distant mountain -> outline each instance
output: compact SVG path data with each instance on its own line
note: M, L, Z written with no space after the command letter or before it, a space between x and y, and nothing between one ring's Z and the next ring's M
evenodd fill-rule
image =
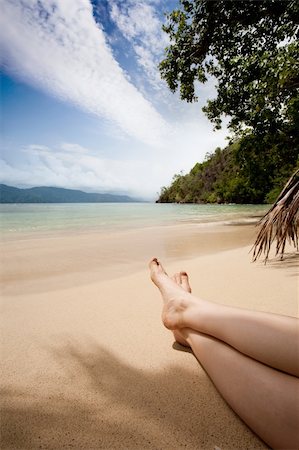
M75 190L52 187L38 187L23 189L0 184L0 203L88 203L131 202L137 202L140 201L125 195L119 195L104 193L106 194L92 193L87 193L79 190Z

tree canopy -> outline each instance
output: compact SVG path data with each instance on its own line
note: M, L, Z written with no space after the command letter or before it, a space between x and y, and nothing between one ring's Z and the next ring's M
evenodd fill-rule
M179 89L181 98L189 102L196 101L196 82L205 83L211 76L217 79L217 97L208 101L204 111L217 129L221 127L223 115L230 116L229 127L235 132L239 132L248 126L256 134L266 134L274 132L291 133L298 131L299 89L299 46L298 42L299 0L237 0L219 0L215 1L205 0L180 0L180 7L168 15L166 24L163 28L170 38L170 44L165 51L165 58L160 64L161 75L173 92Z
M220 201L261 203L274 201L290 175L298 165L299 143L299 0L180 0L178 8L169 14L163 29L169 35L170 43L165 50L165 58L160 64L161 75L173 92L179 90L181 99L190 102L197 101L196 88L198 83L204 83L211 79L216 81L216 98L208 100L203 110L216 127L220 129L224 115L229 117L229 127L232 132L231 143L238 144L218 152L201 165L201 171L195 175L191 171L188 175L174 179L172 185L161 192L159 201Z
M196 163L189 173L185 174L181 173L174 175L171 185L162 188L157 201L163 203L241 203L253 204L270 203L275 201L283 185L296 166L297 153L284 151L279 147L270 147L259 155L253 141L249 137L245 152L243 141L237 141L223 149L217 148L213 153L207 154L205 160L200 163ZM245 165L243 158L247 161Z

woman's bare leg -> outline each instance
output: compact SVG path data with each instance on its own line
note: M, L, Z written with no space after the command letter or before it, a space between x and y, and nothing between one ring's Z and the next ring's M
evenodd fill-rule
M188 328L214 337L230 345L242 353L263 363L292 375L299 377L299 319L269 313L257 312L223 305L210 302L197 298L177 283L166 274L162 265L154 258L150 263L151 277L161 292L164 302L162 317L163 322L166 327L173 330Z
M299 442L298 422L299 418L299 379L295 377L271 368L251 358L246 356L224 343L210 336L188 329L183 329L175 332L179 338L185 340L191 347L195 355L223 397L231 407L254 432L273 448L288 449L299 449Z
M299 447L298 423L299 419L299 379L295 377L269 367L243 354L221 341L211 336L186 328L172 330L177 341L192 348L193 352L208 374L223 397L236 413L266 442L273 448L295 449ZM172 283L168 283L168 287L163 287L164 302L173 301L177 285L182 296L181 290L191 294L191 289L186 272L176 273L172 278ZM173 314L177 315L179 311L174 311L172 307L164 308L162 316L165 323L173 325ZM161 266L158 270L164 272ZM188 301L188 296L182 300ZM171 317L167 317L169 311ZM170 291L172 295L168 297Z

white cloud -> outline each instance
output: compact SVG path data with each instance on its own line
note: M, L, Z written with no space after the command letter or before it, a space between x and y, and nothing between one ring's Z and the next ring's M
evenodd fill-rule
M92 13L92 6L88 0L44 0L40 2L36 0L4 0L1 5L0 34L2 59L7 70L25 81L46 91L64 100L72 102L80 108L111 121L129 135L150 145L160 145L169 130L163 118L132 84L113 56L112 52L105 39L105 35L95 22ZM134 36L137 19L136 17L129 32Z
M201 123L194 119L180 123L175 123L175 132L169 136L169 142L162 152L158 149L154 149L150 152L142 152L134 158L129 159L122 155L115 159L108 158L104 153L100 156L87 148L75 143L64 142L51 148L45 145L35 144L28 145L22 149L22 157L9 162L9 158L0 160L1 183L16 186L39 186L43 185L81 189L96 192L121 192L147 199L154 199L161 186L169 184L174 174L182 170L187 174L196 162L201 162L207 152L211 152L218 146L224 144L225 130L216 134L211 132L212 128L207 119Z
M133 0L128 0L119 4L116 0L111 0L111 16L114 21L123 35L132 45L132 47L135 52L138 64L141 66L148 78L149 83L158 90L165 85L160 78L158 68L158 64L165 48L168 43L167 35L162 30L162 24L155 11L155 7L151 5L151 1L144 2Z
M68 143L62 143L60 147L63 151L68 152L80 154L85 154L89 153L89 150L86 148L78 144Z
M0 38L3 42L2 53L7 69L29 83L78 106L105 119L105 131L109 131L110 139L101 141L101 133L97 142L89 144L101 151L96 153L77 143L64 142L53 147L47 146L47 138L40 144L27 145L20 153L20 145L5 151L6 159L1 161L2 181L8 184L20 186L47 185L82 189L97 192L109 191L118 192L127 192L132 195L153 198L162 185L167 185L174 174L182 170L188 172L195 163L202 161L206 153L225 143L226 129L216 133L212 133L212 126L199 110L205 100L214 96L213 79L199 89L199 104L185 104L165 89L160 90L160 83L156 63L165 45L162 35L161 24L155 14L153 7L156 0L125 0L117 6L114 0L108 2L114 9L114 20L133 47L140 66L148 76L143 78L145 94L148 89L145 81L150 81L158 90L155 99L160 106L164 95L167 100L163 106L172 125L168 125L153 107L132 84L113 56L104 34L94 21L89 0L10 0L3 0L2 15L0 19ZM133 137L141 142L129 140L124 137L124 132ZM33 129L31 142L37 142ZM43 12L37 5L43 3ZM81 144L87 143L82 136Z
M124 192L141 197L148 198L153 197L153 186L145 181L145 173L150 179L152 174L159 170L160 165L156 163L150 166L147 161L137 159L126 161L118 159L114 160L103 157L94 156L88 149L82 147L72 143L64 143L53 148L42 145L35 144L24 147L22 151L27 155L24 161L19 160L12 164L0 158L1 182L12 186L50 186L76 188L96 192ZM79 149L79 151L70 151L70 149Z

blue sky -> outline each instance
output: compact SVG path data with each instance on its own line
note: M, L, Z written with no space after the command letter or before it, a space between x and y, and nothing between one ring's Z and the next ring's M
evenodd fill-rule
M169 184L173 175L181 170L188 172L196 162L203 160L206 153L226 144L227 129L216 132L200 109L207 99L216 96L213 81L197 87L199 102L194 104L183 103L176 94L172 94L160 78L157 66L168 43L167 37L161 29L165 13L175 8L179 2L172 0L3 0L0 22L1 46L1 137L0 182L21 187L46 185L82 189L88 191L125 193L154 200L161 186Z

